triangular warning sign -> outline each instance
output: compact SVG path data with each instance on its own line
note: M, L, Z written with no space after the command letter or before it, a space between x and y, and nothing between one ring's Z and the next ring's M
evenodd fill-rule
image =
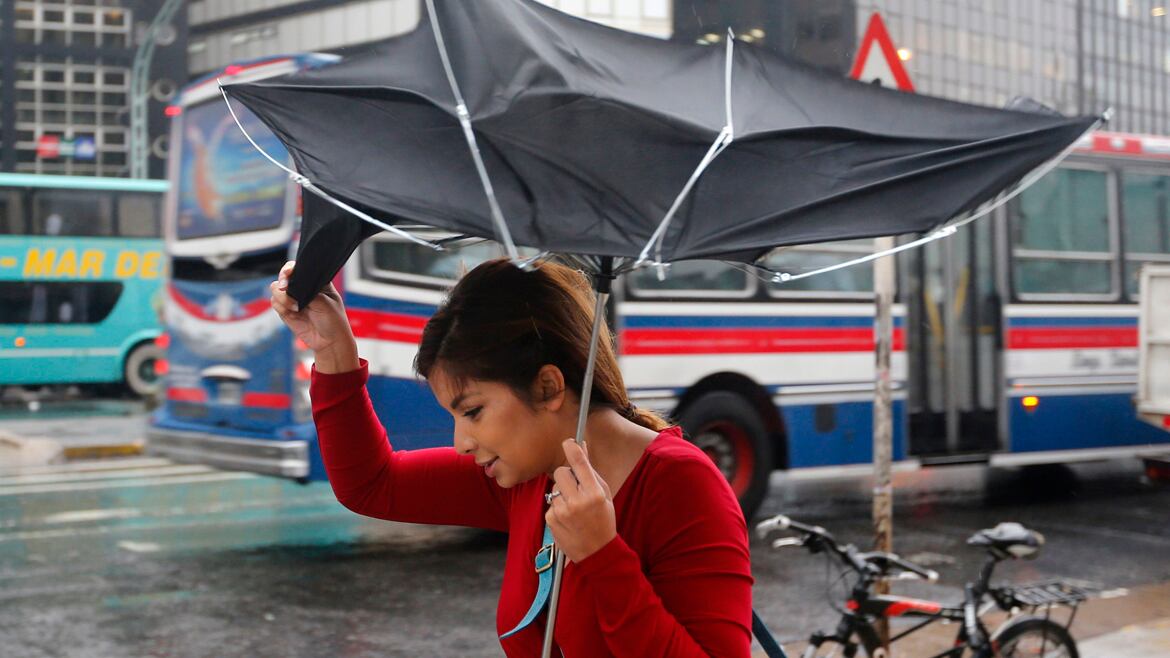
M871 17L849 76L864 82L879 81L881 85L903 91L913 92L914 88L901 59L896 50L884 22L876 11Z

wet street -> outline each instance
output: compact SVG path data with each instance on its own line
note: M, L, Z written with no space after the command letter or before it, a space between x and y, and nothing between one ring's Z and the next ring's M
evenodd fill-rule
M494 609L505 549L502 536L473 530L408 526L361 518L337 505L326 483L310 486L139 456L0 470L0 655L8 657L236 656L500 656L494 633ZM942 573L941 584L899 583L896 591L945 600L957 599L964 579L973 576L982 555L963 543L970 532L1009 519L1042 531L1049 542L1038 560L1004 565L999 576L1016 582L1064 577L1105 591L1170 581L1170 487L1144 483L1136 460L1013 472L968 466L897 473L896 550ZM784 642L836 620L829 603L824 558L795 549L773 550L753 539L756 607ZM816 473L776 476L761 515L780 513L825 526L840 538L867 544L870 482L862 476Z

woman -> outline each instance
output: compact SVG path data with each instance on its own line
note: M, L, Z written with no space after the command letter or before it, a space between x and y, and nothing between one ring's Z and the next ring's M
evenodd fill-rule
M454 447L395 452L371 407L365 387L367 375L337 291L330 285L302 310L287 294L287 282L295 263L287 263L271 286L273 308L316 356L310 393L320 447L331 484L340 502L360 514L397 521L472 526L510 533L497 619L502 646L508 656L540 656L547 616L537 595L541 578L536 569L549 563L551 551L542 548L547 531L567 559L553 638L564 656L748 656L750 652L751 578L746 526L734 495L716 467L674 427L630 404L607 332L601 337L586 433L585 451L573 441L592 324L593 294L580 273L550 262L525 272L504 259L483 263L461 279L424 329L414 367L454 419Z

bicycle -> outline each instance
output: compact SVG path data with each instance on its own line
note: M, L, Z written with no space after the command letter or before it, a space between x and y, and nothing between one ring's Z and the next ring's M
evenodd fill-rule
M841 545L829 532L818 526L805 525L780 514L757 524L757 533L764 539L772 532L787 530L797 533L771 542L774 549L799 545L814 554L824 553L837 561L856 577L834 633L814 632L801 658L837 657L854 658L861 651L869 658L886 658L874 623L880 618L901 617L920 618L924 620L889 639L891 644L938 621L958 622L960 626L954 645L931 658L1021 658L1028 655L1049 658L1079 658L1078 650L1069 630L1079 605L1089 597L1085 591L1070 584L1056 581L1026 585L991 585L990 580L996 564L1007 559L1035 558L1044 542L1043 536L1017 523L1001 523L994 528L981 530L967 540L968 545L984 547L988 554L976 581L965 584L963 602L955 605L898 596L873 594L874 585L880 580L923 579L934 583L939 575L891 553L858 551L852 544ZM1010 616L990 634L983 622L983 617L997 606ZM1064 626L1050 618L1055 606L1066 606L1072 610Z

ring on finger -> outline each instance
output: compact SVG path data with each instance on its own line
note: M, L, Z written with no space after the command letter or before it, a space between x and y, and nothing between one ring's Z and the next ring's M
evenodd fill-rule
M558 490L554 490L544 495L546 504L551 504L554 499L562 495L562 492Z

